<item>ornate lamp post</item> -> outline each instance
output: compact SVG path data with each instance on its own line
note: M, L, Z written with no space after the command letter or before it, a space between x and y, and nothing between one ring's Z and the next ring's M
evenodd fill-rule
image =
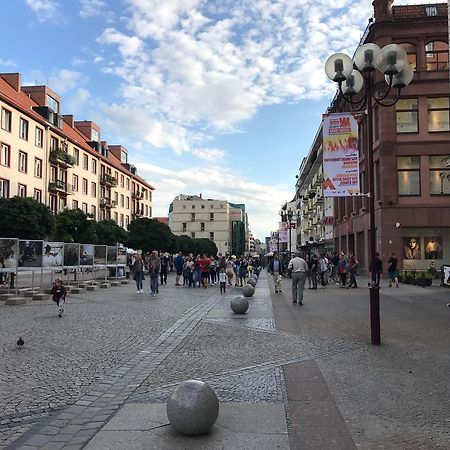
M379 288L375 283L376 277L375 260L376 242L375 206L374 202L375 186L373 164L373 109L375 105L386 107L392 106L398 101L402 88L406 87L413 79L413 68L407 61L406 51L400 46L396 44L389 44L381 49L375 44L369 43L361 46L357 49L353 61L348 55L341 53L330 56L326 62L325 69L328 78L337 83L339 91L342 97L350 106L353 111L366 113L367 156L369 187L369 233L371 272L372 282L370 286L370 307L371 341L373 345L380 345L380 329ZM377 70L383 74L387 85L383 89L377 82Z
M290 207L289 207L285 210L280 210L280 214L282 222L284 222L288 224L289 239L289 260L292 256L292 237L291 228L293 221L294 215L295 217L295 222L298 218L300 213L300 210L295 210L295 211Z

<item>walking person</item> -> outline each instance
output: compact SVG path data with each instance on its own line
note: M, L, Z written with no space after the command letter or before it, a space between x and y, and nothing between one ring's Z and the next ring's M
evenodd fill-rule
M288 270L292 270L292 302L297 304L302 307L303 304L303 294L306 277L306 274L308 270L308 265L304 259L297 254L294 258L291 259L288 265Z
M311 263L310 270L312 286L311 289L316 291L317 287L317 278L319 270L320 270L319 265L319 261L316 255L312 255L311 259Z
M328 260L325 255L326 254L321 254L319 261L320 279L322 287L325 288L325 287L328 282L327 272L328 270Z
M201 283L201 284L205 290L208 286L208 282L210 274L210 267L211 261L207 254L203 254L201 259L200 260Z
M354 254L350 252L350 257L348 262L348 266L350 277L350 282L348 288L357 288L357 283L356 279L357 269L359 263Z
M211 285L214 286L216 282L216 273L217 261L215 257L211 257L210 260L210 277L209 275Z
M306 278L308 282L308 289L311 289L312 285L311 278L311 266L312 262L310 257L308 256L310 255L306 255L304 259L305 259L306 263L307 263L308 269L306 273Z
M174 264L176 272L176 279L175 286L181 286L180 281L180 275L181 277L183 273L184 263L184 259L181 252L180 251L174 261Z
M242 280L240 271L241 267L241 261L239 257L237 257L234 262L235 281L235 287L243 285L242 284Z
M58 316L62 317L64 310L65 301L66 295L66 290L64 286L63 287L63 283L62 279L58 278L54 281L53 286L51 292L52 296L52 300L56 303L59 311Z
M144 292L143 289L142 282L144 278L144 262L143 262L141 254L137 254L132 268L133 278L134 279L136 283L137 293L140 294Z
M169 266L169 261L168 254L166 253L162 253L160 257L161 264L160 277L160 285L167 284L167 278Z
M337 271L339 276L340 276L341 282L340 288L344 288L346 287L348 268L348 261L346 256L342 251L341 253Z
M379 287L380 285L380 280L383 269L382 265L382 261L380 257L378 252L376 252L375 257L375 276L373 280L375 286ZM372 275L372 268L370 265L369 270L369 271Z
M272 275L274 281L275 293L281 293L282 291L281 280L281 274L284 273L284 269L282 260L279 259L279 255L278 254L274 254L272 261L270 263L269 267L269 271Z
M219 277L220 289L220 293L226 293L226 289L227 277L225 270L224 268L220 269Z
M158 281L160 272L161 264L160 258L158 256L157 251L152 251L152 252L148 259L148 268L150 279L150 287L151 295L154 296L159 292L159 288Z
M234 274L234 264L232 258L230 257L226 263L226 272L228 284L229 285L230 285L231 287Z
M396 283L395 284L397 288L399 287L398 274L397 266L398 264L398 260L395 255L396 254L392 252L390 257L388 261L388 275L390 279L389 286L390 287L392 287L392 283Z

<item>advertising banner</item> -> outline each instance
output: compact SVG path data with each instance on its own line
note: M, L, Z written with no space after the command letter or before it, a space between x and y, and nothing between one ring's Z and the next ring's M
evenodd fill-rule
M50 242L44 241L43 256L43 267L62 267L64 260L64 243L60 242Z
M106 256L107 254L106 249L106 245L95 245L94 248L94 265L98 267L105 267L106 265Z
M287 243L288 241L288 224L285 222L279 222L279 242L282 243Z
M19 254L18 265L19 269L38 268L42 268L43 258L43 241L19 240Z
M323 191L325 197L342 197L360 194L359 175L358 125L352 114L348 113L324 114L323 129Z
M18 239L0 238L0 272L16 272L18 261L17 255L18 255Z
M79 266L80 252L80 244L76 243L64 243L64 259L63 266L67 268L72 268L77 267Z

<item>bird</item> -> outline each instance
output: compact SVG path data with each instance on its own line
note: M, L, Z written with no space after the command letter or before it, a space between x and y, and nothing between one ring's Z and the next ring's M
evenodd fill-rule
M23 347L24 343L24 341L21 336L20 336L18 340L17 341L17 346L21 349Z

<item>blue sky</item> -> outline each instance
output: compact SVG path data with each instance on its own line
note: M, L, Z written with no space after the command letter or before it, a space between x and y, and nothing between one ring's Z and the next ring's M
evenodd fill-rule
M261 240L276 227L280 205L293 197L295 180L301 160L307 154L324 112L334 94L334 85L326 80L322 65L330 54L342 51L352 54L372 13L370 0L4 0L1 2L3 35L8 37L8 46L4 38L0 50L0 71L5 72L21 72L25 84L47 84L62 96L62 114L74 114L77 120L95 120L102 128L102 138L112 144L122 144L128 149L130 161L137 165L139 174L156 188L154 195L154 216L167 215L170 201L178 194L202 194L208 198L224 199L234 203L246 203L252 232ZM413 1L397 1L393 4L418 3Z

